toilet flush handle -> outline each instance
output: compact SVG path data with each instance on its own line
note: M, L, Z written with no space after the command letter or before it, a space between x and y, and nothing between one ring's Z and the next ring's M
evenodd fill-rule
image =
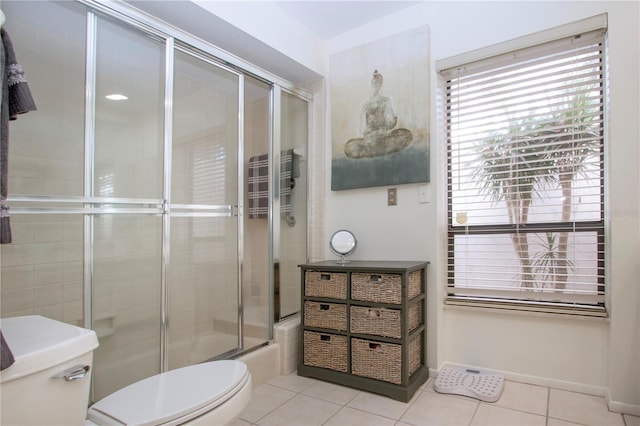
M67 381L73 381L81 379L86 376L90 369L90 365L77 365L52 376L55 378L63 378Z

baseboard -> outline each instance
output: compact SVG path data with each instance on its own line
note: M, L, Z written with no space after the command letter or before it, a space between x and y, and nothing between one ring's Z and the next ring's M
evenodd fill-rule
M506 380L530 384L574 392L582 393L597 396L604 397L608 405L610 411L637 416L640 416L640 406L611 400L608 387L596 386L544 377L530 375L500 370L492 369L471 365L446 362L437 369L429 368L430 377L437 377L439 370L446 366L475 369L480 369L486 371L491 371L503 375Z
M500 370L490 369L472 365L453 363L448 362L442 364L439 369L429 368L429 377L434 378L438 376L439 370L447 366L476 369L502 374L506 380L524 383L604 397L611 411L629 415L640 416L640 406L611 400L608 388L542 377L523 374ZM281 346L277 343L272 343L266 346L239 358L247 363L252 375L254 386L264 383L279 374Z
M598 386L589 385L567 381L544 377L530 375L482 367L478 366L446 362L439 369L448 366L463 368L478 369L494 372L503 375L507 380L536 385L575 392L583 393L597 396L606 397L607 393L607 388Z
M640 416L640 405L629 404L627 403L611 400L608 390L607 389L607 394L605 397L610 411L636 416Z
M640 405L630 404L623 402L611 400L609 389L602 386L587 385L583 383L579 383L555 379L547 377L534 376L527 374L515 373L511 371L488 369L474 365L461 364L450 362L445 362L437 369L433 368L429 368L429 377L438 377L438 372L446 366L486 370L490 370L503 375L505 379L515 382L524 383L575 392L604 397L610 411L623 414L629 414L633 416L640 416Z
M436 378L438 375L439 369L429 368L429 378Z

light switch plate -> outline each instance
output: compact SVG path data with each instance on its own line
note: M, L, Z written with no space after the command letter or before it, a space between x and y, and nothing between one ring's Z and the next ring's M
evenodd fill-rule
M389 188L388 191L388 205L391 206L397 205L397 188Z

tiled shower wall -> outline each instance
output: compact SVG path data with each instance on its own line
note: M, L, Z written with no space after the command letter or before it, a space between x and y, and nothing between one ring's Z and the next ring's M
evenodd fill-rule
M38 314L70 323L80 324L82 320L83 305L82 300L83 293L82 284L83 277L82 218L70 215L22 216L15 215L11 218L14 243L2 246L2 254L1 258L2 270L1 282L2 290L1 312L3 317Z
M42 19L37 26L32 25L32 19L38 19L24 2L7 2L1 6L7 19L4 27L11 35L18 59L25 70L38 110L20 116L18 120L10 122L9 175L9 199L13 195L81 195L83 190L83 157L84 119L82 115L71 115L61 102L76 102L82 106L84 101L84 42L68 35L84 30L85 21L81 15L67 20L65 28L59 28L51 19ZM82 295L83 265L83 221L80 215L16 215L11 218L14 243L0 246L2 272L0 276L1 294L0 313L2 317L37 314L72 323L81 324L83 311ZM44 16L54 16L46 4L41 9ZM42 62L52 64L45 71L41 66ZM22 203L10 203L11 208L19 208ZM62 43L67 47L62 52L57 49Z

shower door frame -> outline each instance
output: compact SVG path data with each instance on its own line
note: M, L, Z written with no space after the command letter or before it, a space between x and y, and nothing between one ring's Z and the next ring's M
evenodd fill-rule
M271 109L272 113L270 121L272 141L269 145L269 158L275 158L271 165L271 173L269 181L269 193L273 194L269 209L269 238L271 243L269 247L269 263L271 271L269 275L269 283L270 293L273 299L269 305L270 330L273 334L272 324L299 314L302 307L298 307L298 312L282 315L281 303L280 268L281 243L280 196L280 154L282 150L282 92L294 96L307 103L307 127L306 142L304 148L305 153L309 152L311 136L312 110L313 97L304 91L273 84L272 89ZM306 200L306 221L308 225L310 217L309 173L307 169L307 185L305 189ZM302 263L309 261L311 231L309 225L306 231L306 254L305 259ZM270 339L274 337L270 334Z
M237 235L238 295L238 348L217 357L230 357L243 352L243 277L244 249L243 245L244 227L242 219L245 213L244 198L245 186L244 163L244 78L247 74L270 86L269 137L269 154L272 159L270 171L269 190L271 201L269 208L269 236L268 259L269 264L268 295L267 342L273 339L273 326L280 318L275 309L274 281L277 273L276 262L280 250L279 219L279 193L280 151L280 95L283 90L306 101L309 119L307 127L307 153L309 144L312 96L284 80L161 21L124 3L101 0L75 0L87 7L85 106L84 161L84 196L10 196L8 201L34 203L34 207L13 207L12 214L80 214L84 215L83 230L83 327L93 329L93 287L94 245L93 236L95 215L102 214L119 215L134 214L162 216L160 331L159 368L161 372L168 370L167 313L168 276L170 253L170 215L179 216L238 217ZM94 180L96 55L97 22L99 17L129 26L165 44L163 155L163 199L94 197ZM174 54L176 48L238 76L238 147L237 205L221 206L171 205L171 156L173 137L173 78ZM84 207L59 207L66 204L80 205ZM309 230L307 230L307 256L309 252ZM307 199L307 223L309 218L309 200ZM47 206L55 202L55 207Z
M168 306L169 276L171 253L171 243L170 230L172 217L238 217L244 188L244 175L242 166L237 168L237 205L198 205L174 204L171 197L173 132L174 70L175 54L177 50L234 75L237 79L238 106L236 160L237 165L243 163L244 92L244 76L241 72L218 63L215 59L201 53L186 43L176 43L176 38L157 27L141 21L132 11L116 13L93 1L81 2L87 4L87 58L85 142L85 196L92 197L93 183L93 151L95 147L95 115L96 59L97 55L96 40L98 18L113 19L122 25L127 25L164 44L165 65L164 74L163 179L162 191L163 197L160 202L158 214L162 217L161 275L160 290L159 372L169 371L169 346L167 338L169 323ZM93 328L93 248L93 214L85 214L85 268L84 327ZM239 219L236 230L237 248L237 280L236 284L238 305L236 335L236 348L221 354L215 354L215 358L232 356L243 351L242 267L243 243L241 239L242 233L242 224ZM143 200L124 200L139 203Z
M178 50L232 74L236 79L238 109L237 116L236 165L243 164L243 116L244 75L236 70L222 65L213 60L184 47L175 45L175 38L132 19L130 15L122 16L88 2L80 1L86 5L86 30L84 124L83 196L10 196L8 201L34 204L29 207L14 207L11 212L16 215L53 214L83 215L83 321L82 326L94 330L94 220L96 215L146 215L162 217L160 261L161 269L160 274L159 351L158 372L168 371L168 344L167 339L168 319L168 273L170 266L170 227L171 217L239 217L240 205L188 205L171 203L171 166L173 135L173 118L174 52ZM162 170L162 198L142 198L100 197L94 196L95 176L95 153L97 46L97 28L99 19L107 19L139 31L141 35L155 40L164 46L165 69L163 74L164 82L163 134L161 143L163 159ZM237 260L236 283L238 306L236 334L236 348L215 357L231 356L243 351L242 308L242 224L239 219L236 229L237 248ZM238 166L236 196L240 204L244 193L244 169Z
M175 42L175 38L171 37L167 45L167 87L165 101L165 172L164 176L165 206L166 213L163 217L163 262L162 282L161 361L162 371L169 371L169 364L167 334L169 318L167 312L169 303L168 296L169 284L168 280L170 265L170 225L172 217L191 217L195 218L216 217L238 217L238 223L236 229L237 251L237 280L236 284L238 305L237 326L237 344L236 348L213 356L211 359L221 359L230 357L243 352L244 331L242 326L244 314L242 295L243 287L243 277L242 268L244 248L243 238L244 228L241 214L243 195L245 190L243 162L244 158L244 74L228 67L223 66L212 58L194 49L186 43ZM176 204L171 201L171 186L173 135L173 112L174 54L177 50L209 65L217 67L236 76L237 80L238 107L236 160L237 170L237 204L223 205Z
M281 120L281 93L286 92L307 102L307 127L306 152L309 153L313 115L313 96L305 90L228 52L198 38L178 28L166 24L152 16L125 3L106 0L75 0L106 15L166 39L171 38L174 44L188 48L193 53L197 51L205 54L210 63L238 74L244 90L244 76L247 75L265 83L270 87L269 133L268 155L273 159L270 165L269 193L271 202L269 206L268 221L268 234L269 238L268 261L270 271L268 279L269 292L268 315L268 340L273 340L273 324L294 314L281 317L279 309L274 309L280 302L275 293L275 284L279 279L278 258L280 254L280 233L279 214L273 214L280 211L280 178ZM242 271L244 249L243 245L244 226L239 219L238 236L239 273L240 321L242 320ZM239 162L244 161L244 91L239 96L239 138ZM239 176L239 188L237 214L242 218L246 212L243 204L244 176ZM306 188L307 200L306 218L308 224L310 217L310 186L308 178ZM311 243L311 232L309 226L306 233L306 262L309 258ZM243 351L241 338L239 342L239 354ZM230 352L224 356L232 356L236 353Z

